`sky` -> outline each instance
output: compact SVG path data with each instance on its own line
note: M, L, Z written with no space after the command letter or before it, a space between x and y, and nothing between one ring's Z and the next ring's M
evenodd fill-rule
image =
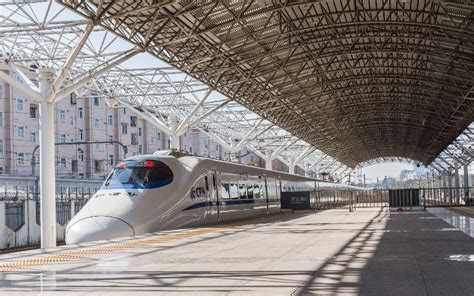
M362 174L366 174L366 179L368 183L375 182L377 177L381 180L386 176L389 177L398 177L401 171L405 169L413 169L413 164L399 163L395 162L393 163L388 163L378 164L366 167L362 169Z

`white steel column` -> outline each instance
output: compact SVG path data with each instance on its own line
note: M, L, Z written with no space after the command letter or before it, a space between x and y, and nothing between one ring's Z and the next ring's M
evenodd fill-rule
M39 83L41 95L41 99L39 109L40 156L40 187L41 209L41 248L44 249L56 247L56 210L55 187L55 148L54 144L55 140L54 119L55 119L54 106L54 102L48 102L47 99L50 93L54 76L51 69L39 69Z
M232 149L230 152L230 158L231 162L239 163L241 162L240 155L240 148L238 147L239 139L233 139L231 143L232 147Z
M469 165L466 161L463 166L464 176L463 175L464 183L463 185L464 189L464 196L466 203L469 199L469 174L468 165Z
M310 175L310 165L309 163L305 163L304 168L305 166L305 176L309 177Z
M288 168L289 166L289 173L291 174L295 174L295 166L294 159L289 159Z
M267 170L272 170L272 151L267 149L265 153L265 166Z
M459 171L457 167L455 170L455 187L456 203L459 204L460 200L459 201L460 195L460 182Z
M170 121L169 123L171 131L171 137L170 148L180 150L180 137L177 132L179 124L179 118L177 115L173 115L171 116L170 117Z

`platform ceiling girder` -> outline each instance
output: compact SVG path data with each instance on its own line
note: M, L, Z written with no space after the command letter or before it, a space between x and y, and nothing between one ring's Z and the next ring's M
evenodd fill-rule
M266 150L279 151L272 156L289 165L292 160L302 168L308 163L313 163L324 154L310 145L278 127L240 105L216 92L207 85L180 71L166 65L145 68L120 66L108 67L107 65L127 55L135 54L140 50L121 40L115 35L98 26L92 26L89 20L73 15L64 7L54 3L0 3L0 21L3 25L0 29L0 62L8 63L14 73L21 74L41 68L50 68L58 72L56 92L74 89L78 97L89 96L91 92L99 94L108 101L111 107L127 106L160 128L166 133L171 134L169 118L176 115L181 119L180 135L190 127L196 127L221 144L230 152L245 149L262 153ZM318 170L335 168L340 162L328 158L312 169ZM289 139L293 145L279 149ZM37 81L33 80L31 87L37 88ZM75 86L83 83L89 82L76 90ZM23 85L30 79L23 79ZM328 166L330 160L335 163ZM101 68L105 71L95 71Z
M474 159L474 123L471 123L456 139L441 152L431 164L430 166L438 170L439 173L447 174L451 175L455 173L455 170L459 170L462 166L471 164Z
M263 117L350 166L381 156L399 155L428 164L474 120L473 89L474 53L473 3L469 1L388 0L384 1L365 0L345 1L171 1L156 2L136 1L86 1L64 0L60 2L134 43L247 107Z

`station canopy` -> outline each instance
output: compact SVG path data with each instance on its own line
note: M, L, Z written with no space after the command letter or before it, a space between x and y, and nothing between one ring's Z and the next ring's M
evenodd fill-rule
M172 1L105 1L61 0L62 4L78 12L103 27L116 33L140 47L255 112L261 116L351 167L369 160L384 157L403 157L429 164L454 140L467 128L474 118L473 84L474 74L474 4L470 1L387 0L285 1L270 0Z
M88 19L55 2L47 1L18 1L0 2L0 64L6 72L0 71L0 79L10 84L18 83L15 96L25 96L33 101L38 88L37 70L43 68L52 69L57 75L66 73L64 81L56 90L57 94L74 88L71 98L77 100L100 96L110 108L127 108L169 136L174 137L179 136L190 130L203 133L204 140L219 144L225 158L231 154L244 156L252 153L267 161L268 157L279 160L285 165L299 167L308 171L317 172L319 176L329 174L340 180L351 172L350 168L296 136L272 123L200 81L153 56ZM170 122L171 118L177 118L179 123L177 131L171 131ZM254 159L252 165L262 165L261 161ZM53 99L57 101L66 97L59 95Z

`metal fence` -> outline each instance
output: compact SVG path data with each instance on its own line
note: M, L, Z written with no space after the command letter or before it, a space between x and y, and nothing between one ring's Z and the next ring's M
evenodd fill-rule
M37 178L27 177L18 178L10 177L0 177L0 201L5 201L5 225L11 230L16 232L25 224L25 220L40 225L40 200L39 191L40 193L39 183ZM56 181L57 186L56 191L56 200L57 222L64 227L71 218L71 216L78 212L101 186L102 181L69 179L61 179ZM28 201L33 201L33 206L35 206L35 217L30 219L25 219L28 212ZM71 214L71 206L75 208Z
M0 177L0 200L39 200L39 194L40 190L38 178L28 177L4 177ZM103 181L97 180L62 179L58 179L56 182L56 199L60 201L71 200L88 200L100 187Z
M389 199L388 190L382 189L374 189L370 190L363 190L359 191L355 194L355 198L354 205L356 207L362 208L381 207L387 207L389 204Z
M420 188L420 196L421 204L425 207L443 207L466 206L474 206L474 187L444 187L442 188Z
M359 207L382 207L401 208L405 210L410 209L415 209L431 207L445 207L468 206L474 206L474 187L452 187L430 188L423 188L395 189L384 189L370 190L358 192L355 198L354 206Z

